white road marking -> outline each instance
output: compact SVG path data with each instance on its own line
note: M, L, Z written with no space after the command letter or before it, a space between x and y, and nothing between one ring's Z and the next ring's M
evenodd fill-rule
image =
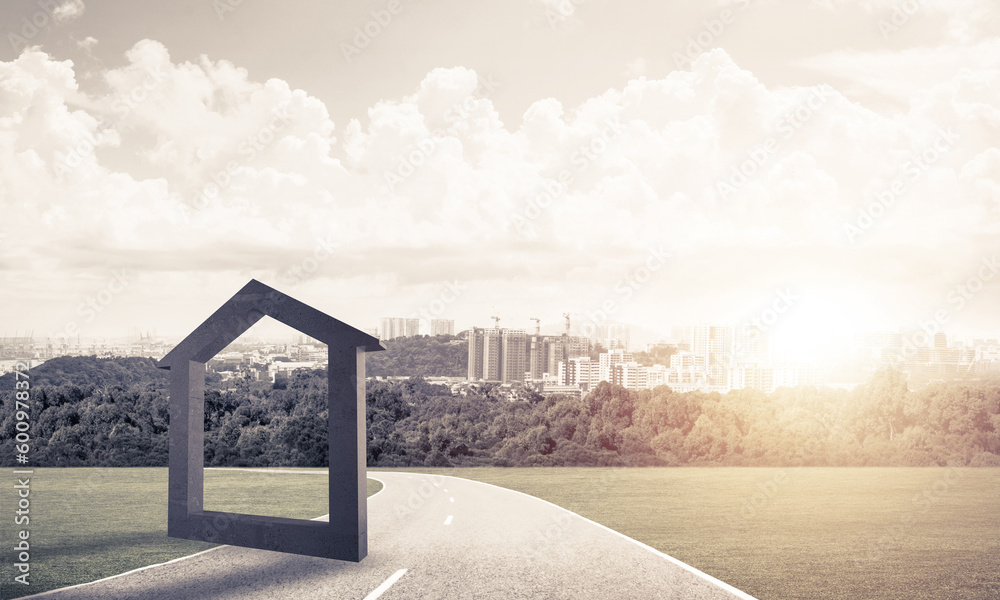
M445 488L443 488L443 491L447 493L449 491Z
M453 515L449 515L446 519L444 523L444 525L450 525L453 519Z
M220 545L197 553L181 557L164 562L142 567L129 571L93 581L42 592L28 596L24 596L21 598L36 598L48 596L68 590L82 587L111 580L157 567L171 564L224 548L229 547L224 545Z
M364 600L376 600L404 575L407 571L407 569L400 569L392 575L378 587L366 596Z
M553 503L520 491L514 490L496 485L449 475L442 475L438 477L454 479L466 483L495 488L534 499L580 519L607 531L651 552L717 587L725 590L742 600L757 600L756 598L679 560L635 539Z

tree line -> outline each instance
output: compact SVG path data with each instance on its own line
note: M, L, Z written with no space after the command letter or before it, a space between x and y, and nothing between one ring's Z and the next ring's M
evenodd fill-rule
M365 392L369 466L676 466L685 465L808 466L928 466L937 465L1000 466L1000 380L932 385L910 392L902 373L885 369L851 391L812 387L782 388L768 395L751 389L719 393L675 392L665 386L637 392L603 382L582 398L560 395L544 397L525 388L515 388L514 398L497 384L480 384L459 395L417 377L395 381L369 381ZM166 466L168 453L168 372L156 369L150 359L63 358L53 359L32 370L31 408L32 466ZM326 466L327 378L324 370L299 370L282 386L245 379L229 390L215 377L207 378L205 397L205 465L210 466ZM15 426L13 374L0 377L0 436L4 465L13 465Z
M468 348L466 339L455 336L444 335L434 336L420 335L414 337L383 340L382 344L386 347L385 351L366 354L366 364L367 374L372 377L416 376L421 377L433 376L462 377L467 376Z

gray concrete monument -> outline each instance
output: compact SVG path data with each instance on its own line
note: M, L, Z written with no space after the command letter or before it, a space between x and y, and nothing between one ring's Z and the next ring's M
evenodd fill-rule
M187 539L358 562L367 555L365 352L384 350L379 340L253 279L156 364L170 371L168 536ZM205 363L266 315L328 345L328 391L329 522L269 517L203 510L204 428L204 399Z

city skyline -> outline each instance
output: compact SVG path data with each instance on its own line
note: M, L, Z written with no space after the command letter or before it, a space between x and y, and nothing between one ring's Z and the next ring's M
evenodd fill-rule
M583 318L584 328L574 321L570 331L574 335L599 340L609 337L603 333L609 327L625 328L626 334L639 339L633 347L679 341L678 330L689 329L702 325L721 326L736 328L759 325L761 330L767 332L773 345L791 351L796 346L782 346L779 327L770 327L759 319L746 318L741 320L708 320L695 323L665 323L658 326L640 323L625 323L617 321L601 321L599 325L590 327L595 321ZM930 340L935 334L946 335L949 340L987 339L1000 337L1000 329L972 329L954 330L931 319L926 322L892 328L854 328L844 331L838 337L842 343L849 343L859 336L876 334L915 335L922 339L926 333ZM494 327L485 323L488 319L481 319L466 326L459 326L454 319L441 318L428 321L416 318L383 317L370 323L358 323L358 328L382 337L384 323L388 319L410 323L407 334L392 335L386 339L416 335L455 335L467 332L473 328L485 329ZM162 340L174 340L183 337L172 333L161 334L156 328L131 325L123 328L124 333L107 335L79 335L68 336L62 331L56 336L47 335L31 328L0 331L0 340L31 337L37 341L56 340L72 341L78 338L88 340L140 340L144 338ZM270 319L265 319L251 327L246 335L255 339L274 341L300 336L300 333ZM547 322L540 319L513 319L514 325L503 319L499 321L501 328L534 331L536 326L543 335L554 335L565 329L565 314L557 321ZM442 329L451 329L450 333Z
M0 50L3 97L0 185L4 331L34 331L35 337L114 337L136 327L176 338L253 277L366 330L379 327L381 317L454 320L457 332L499 316L503 324L531 330L534 317L557 331L566 312L580 327L614 321L650 329L653 340L677 324L764 322L790 353L819 355L859 331L916 329L929 322L962 336L1000 330L1000 204L1000 150L996 126L999 9L988 0L922 3L917 13L899 13L892 1L708 1L677 6L643 0L624 10L609 3L524 0L474 11L454 0L431 6L409 3L384 26L371 19L384 5L335 6L312 0L292 10L251 3L182 2L176 10L144 0L122 6L96 0L11 1L0 6L0 22L11 24ZM492 44L471 43L464 32L481 30ZM247 39L271 39L267 51ZM422 43L430 31L441 44Z

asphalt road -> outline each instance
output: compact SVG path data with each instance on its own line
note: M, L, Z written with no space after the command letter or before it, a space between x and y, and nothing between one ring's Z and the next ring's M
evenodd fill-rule
M368 499L369 555L360 564L227 546L87 584L36 595L31 598L87 600L128 599L140 600L347 599L580 599L626 598L703 600L753 598L641 543L538 498L482 483L443 476L377 472L368 475L383 482L383 490Z

